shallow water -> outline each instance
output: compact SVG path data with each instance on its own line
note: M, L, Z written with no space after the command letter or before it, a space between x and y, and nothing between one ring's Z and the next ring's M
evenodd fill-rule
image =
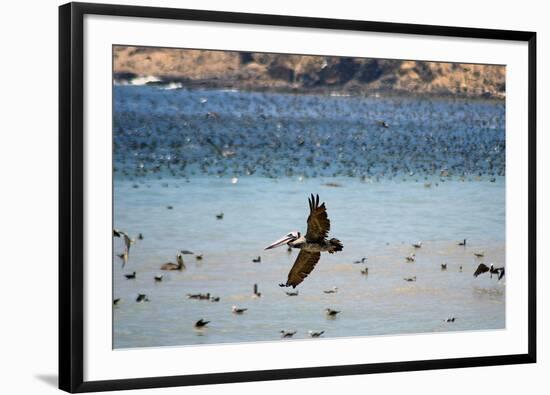
M475 279L471 276L480 261L504 265L505 243L505 183L503 155L499 152L492 158L492 171L483 159L487 147L503 146L503 116L501 103L439 101L385 100L276 95L207 91L165 91L155 88L116 87L115 140L114 226L134 236L141 232L145 238L132 244L129 263L123 268L116 254L123 251L122 241L115 238L113 256L113 297L122 299L113 310L115 348L279 340L279 330L298 330L294 338L306 338L308 330L325 330L325 337L356 336L505 328L505 282L483 275ZM439 119L425 127L434 135L449 121L426 110L436 108L443 114L455 114L454 134L467 136L479 134L477 145L465 138L449 146L442 137L431 144L436 171L424 169L421 152L429 149L421 134L378 147L374 156L364 156L356 138L333 143L347 159L331 154L330 149L309 151L303 146L281 145L277 148L250 137L251 129L230 134L235 125L247 121L260 107L266 118L258 117L254 125L258 137L281 121L291 137L302 133L307 141L323 138L326 122L345 125L345 118L355 118L357 108L374 108L369 118L373 135L379 135L375 120L382 112L392 125L389 130L405 137L407 128L399 129L397 123L409 119ZM299 296L287 296L277 284L284 282L297 254L281 248L264 252L263 247L292 230L306 231L307 196L317 192L326 203L331 224L330 236L340 238L345 250L334 255L324 254L313 272L298 288ZM164 272L163 282L154 283L162 263L175 260L176 253L183 248L205 256L201 262L192 255L184 255L186 271ZM170 120L176 114L183 119L194 117L196 130L176 132L157 120L164 117ZM234 146L219 144L221 148L239 151L236 156L225 158L203 140L208 136L229 140L227 136L236 136ZM219 128L207 125L204 106L232 119ZM296 154L327 155L331 162L326 168L314 162L292 160ZM293 120L305 111L308 118L319 118L307 134ZM219 302L187 299L186 293L208 293L221 298ZM423 248L416 250L417 262L407 263L404 258L415 249L410 244L423 240ZM496 129L492 135L472 120L486 117ZM323 311L328 307L342 311L336 319L327 319ZM206 329L199 331L192 326L200 318L212 321ZM231 314L232 305L250 309L242 315ZM149 302L139 303L135 301L138 293L148 294ZM406 162L408 167L388 172L394 163ZM252 298L253 283L258 283L261 298ZM474 131L456 124L457 117L463 118ZM122 274L137 271L136 280L127 280ZM146 144L142 132L132 135L131 130L149 130ZM341 100L337 106L343 118L339 118L331 100ZM282 162L296 171L276 170ZM389 117L398 102L400 115ZM478 250L486 252L482 260L473 256ZM469 241L466 247L456 245L464 237ZM440 170L449 169L453 174L443 177ZM409 276L417 276L417 282L403 281ZM450 316L457 317L454 323L443 322ZM337 286L334 295L322 292ZM367 277L359 272L365 267L370 269ZM367 256L365 264L352 263ZM442 272L440 265L447 262L449 268ZM251 260L261 255L260 264ZM222 221L215 217L223 211ZM306 110L315 104L322 107Z
M473 251L485 251L484 263L504 264L504 183L475 183L447 182L437 187L425 188L422 183L400 183L389 181L367 184L354 179L338 180L343 187L333 188L323 186L320 178L301 181L291 179L273 180L251 177L232 185L230 179L198 178L188 182L174 182L163 188L160 181L151 181L136 190L128 180L115 184L115 227L145 235L132 246L129 264L122 270L119 258L114 258L114 297L122 300L114 310L115 347L129 347L276 340L281 329L298 330L296 337L305 337L308 330L326 330L326 337L501 328L505 325L505 285L485 275L474 279L472 274L481 260L473 256ZM284 282L296 255L283 248L263 252L263 247L292 229L305 231L308 192L317 192L326 203L332 225L331 234L344 242L344 251L333 255L324 254L312 274L299 287L299 296L289 298L278 284ZM181 248L205 255L201 262L192 255L184 255L187 269L181 272L167 272L161 284L153 280L163 262L175 260L175 255ZM187 299L185 294L202 292L221 297L220 303ZM424 241L415 263L406 263L404 258L413 250L411 242ZM197 332L192 326L200 317L212 321L207 330ZM343 311L335 320L327 320L323 312L328 307ZM232 305L251 309L242 316L231 314ZM148 294L150 303L134 303L138 292ZM253 283L258 283L262 298L252 299ZM136 270L136 280L126 280L122 274ZM467 248L456 246L456 240L468 238ZM122 243L115 238L115 252L123 251ZM334 286L339 287L336 294L322 293ZM366 264L352 263L364 256L368 257ZM404 277L417 276L417 282L405 282ZM443 323L448 316L457 317L454 323ZM359 273L366 265L369 269L368 277ZM442 262L449 264L446 272L439 269ZM257 255L262 257L260 264L251 262ZM224 212L223 220L216 219L215 213Z

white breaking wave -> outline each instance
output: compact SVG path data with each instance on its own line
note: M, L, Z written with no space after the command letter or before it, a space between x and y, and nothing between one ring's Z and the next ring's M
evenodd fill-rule
M132 79L130 82L131 85L146 85L147 83L154 82L159 82L162 80L157 77L153 76L144 76L140 77L137 77Z

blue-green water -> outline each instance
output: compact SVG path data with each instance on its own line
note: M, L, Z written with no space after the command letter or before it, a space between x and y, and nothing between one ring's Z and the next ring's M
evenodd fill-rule
M130 259L124 270L116 254L124 249L119 239L115 239L113 265L113 298L122 298L114 310L114 348L258 341L280 341L279 330L297 330L296 338L308 337L307 330L324 330L326 337L374 335L503 328L505 324L505 282L481 276L474 280L472 274L480 261L504 265L505 243L504 111L502 103L414 99L371 99L208 91L163 90L150 87L115 87L115 144L114 225L136 237L139 232L145 237L131 246ZM283 248L263 252L264 247L290 230L306 231L307 195L317 192L328 207L332 235L344 243L344 251L333 255L324 254L314 271L298 288L299 296L287 296L278 283L284 282L296 255ZM187 269L181 272L166 272L161 283L153 281L162 263L175 260L176 253L183 248L205 256L200 262L192 255L183 255ZM219 302L187 299L186 293L208 293L221 297ZM424 241L413 264L404 260L414 249L410 243ZM192 325L200 318L212 321L206 330L196 331ZM327 319L323 311L328 307L343 311L334 319ZM231 314L232 305L250 309L243 315ZM138 292L147 294L150 302L135 303ZM262 297L252 298L253 283L257 283ZM137 271L136 280L126 280L122 274ZM473 256L478 251L486 252L482 260ZM449 316L457 317L454 323L443 322ZM466 248L455 244L466 237ZM367 256L365 264L352 263ZM390 128L376 123L383 118ZM323 293L336 286L338 293ZM368 266L368 277L359 272ZM403 281L416 275L417 282ZM259 264L251 260L261 255ZM439 266L448 263L446 272ZM222 221L215 217L223 211Z

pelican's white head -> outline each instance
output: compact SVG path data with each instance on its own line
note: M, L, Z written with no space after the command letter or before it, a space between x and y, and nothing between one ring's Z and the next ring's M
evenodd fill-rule
M265 250L266 250L278 247L296 240L301 237L300 236L300 232L296 231L292 231L278 240L266 247Z

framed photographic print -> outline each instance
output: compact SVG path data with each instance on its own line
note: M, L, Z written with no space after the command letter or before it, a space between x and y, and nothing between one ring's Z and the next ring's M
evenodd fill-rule
M535 166L536 34L527 32L81 3L60 6L59 60L60 134L60 286L59 373L61 390L76 392L191 385L525 363L536 362L536 183Z

